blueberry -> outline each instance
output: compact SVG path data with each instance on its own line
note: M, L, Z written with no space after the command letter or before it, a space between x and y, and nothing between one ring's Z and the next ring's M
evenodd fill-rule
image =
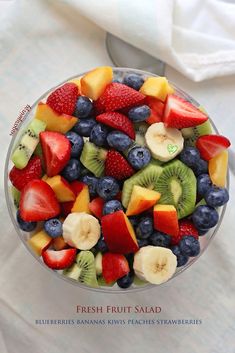
M97 177L90 175L84 175L81 179L82 182L88 185L89 191L89 193L91 197L95 197L97 193L96 194L96 190L98 179Z
M228 202L229 198L229 194L226 188L216 187L217 186L212 186L207 192L205 195L205 200L208 205L214 207L218 207L222 206Z
M133 227L136 227L138 224L140 220L139 216L129 216L128 218L131 223Z
M108 200L106 201L113 199L118 193L120 189L119 186L118 182L112 177L103 177L98 180L97 187L96 189L99 196L105 200Z
M138 106L133 108L129 110L128 115L129 119L133 122L141 122L146 120L151 114L151 109L146 105L141 105L143 106Z
M61 236L62 236L62 224L60 220L56 218L55 218L45 221L44 225L44 229L48 235L49 235L53 238L55 238Z
M123 85L124 84L138 91L140 89L144 82L144 80L140 75L134 74L128 74L124 77L123 81Z
M82 137L76 133L72 131L71 131L67 133L66 136L70 142L71 146L71 157L79 157L82 151L84 145L84 141Z
M208 190L212 185L211 179L210 178L208 174L202 174L198 176L197 181L197 191L200 196L204 196L207 192Z
M219 217L218 213L215 208L205 205L200 205L202 206L198 206L193 213L192 218L194 224L197 229L208 229L213 227L217 224Z
M134 277L133 273L129 272L128 274L122 277L117 280L117 283L119 287L125 289L129 287L130 287L133 282Z
M103 210L103 215L107 215L123 209L121 202L117 200L109 200L111 201L107 201L104 205Z
M105 145L106 143L106 139L108 134L108 130L104 125L100 124L96 124L92 129L90 135L90 142L92 142L96 145L100 147Z
M184 255L182 254L179 246L177 245L173 246L172 245L171 249L173 253L177 258L177 267L180 267L186 264L189 258L189 256L188 255Z
M139 248L145 247L145 246L149 245L148 239L143 239L137 238L137 241Z
M93 109L93 105L89 98L82 96L80 96L77 101L76 104L75 111L74 115L79 118L84 119L82 118L87 118L91 113Z
M107 134L107 141L110 147L112 147L115 149L119 151L123 151L125 150L131 145L132 141L129 136L119 131L118 131L115 130Z
M202 174L207 174L208 172L208 162L202 159L199 159L199 160L196 166L192 167L192 168L194 172L194 173L197 177Z
M145 147L134 147L129 151L128 156L127 158L130 163L132 166L134 168L138 170L139 170L146 166L150 162L151 158L151 154L149 150Z
M185 236L180 240L179 245L179 247L182 254L187 256L192 257L197 256L200 252L200 245L199 241L192 236Z
M109 251L108 247L103 237L100 237L100 238L97 243L95 247L98 251L103 252L101 253L107 252Z
M152 234L153 230L153 222L152 218L148 217L143 217L136 228L136 234L138 238L142 239L146 239Z
M150 243L155 246L165 247L169 247L169 246L171 242L171 236L161 232L155 232L150 236L149 241Z
M73 130L74 131L80 135L85 137L89 137L92 129L96 124L96 120L93 118L85 118L87 119L82 119L80 120L74 125Z
M181 161L189 167L193 167L196 166L200 159L200 154L198 150L194 147L185 147L183 151L180 153L179 157Z
M75 180L78 179L81 173L81 166L80 162L76 159L72 158L70 160L62 171L62 173L61 173L64 178L70 182Z
M200 228L202 229L197 229L198 231L199 236L202 236L206 234L209 230L210 229L206 229Z
M21 218L19 210L17 210L16 217L18 224L20 229L24 231L29 232L33 231L36 227L37 223L35 222L27 222L25 221Z

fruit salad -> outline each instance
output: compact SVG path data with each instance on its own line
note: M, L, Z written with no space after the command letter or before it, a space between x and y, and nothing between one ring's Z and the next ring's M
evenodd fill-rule
M11 155L12 164L9 173L15 207L17 225L23 234L27 234L27 242L32 251L51 269L72 281L92 287L117 286L122 289L150 284L158 285L167 281L181 269L188 266L192 258L198 257L201 251L201 241L219 221L220 207L228 203L229 195L226 186L229 140L224 136L214 133L207 114L204 109L180 94L166 78L140 74L133 70L118 78L118 70L110 67L99 67L81 76L68 81L57 88L37 104L33 118L18 138Z

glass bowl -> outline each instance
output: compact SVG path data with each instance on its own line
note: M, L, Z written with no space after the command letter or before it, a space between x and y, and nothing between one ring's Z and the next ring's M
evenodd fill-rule
M9 213L16 232L25 246L34 258L45 268L57 277L79 287L93 291L111 293L124 293L145 290L156 287L156 285L148 284L140 286L134 285L127 289L121 289L116 284L112 287L104 286L105 287L94 288L87 286L77 281L68 278L62 275L62 271L54 271L46 266L40 257L38 257L28 245L27 241L31 235L23 231L19 228L16 219L16 210L11 190L11 184L8 176L13 164L10 159L12 153L17 143L22 131L33 118L38 103L46 98L49 94L49 93L62 84L72 79L83 76L85 73L82 74L76 75L59 84L58 86L54 87L44 94L32 105L31 109L25 116L24 120L20 125L17 132L13 136L6 156L4 181L6 202ZM218 209L219 215L219 223L205 235L200 237L199 238L201 249L200 254L196 257L190 258L187 264L177 269L174 275L170 280L176 277L182 273L194 263L195 263L204 252L218 231L222 222L226 209L226 205ZM140 75L145 79L150 76L158 76L148 72L127 68L121 68L113 68L114 79L122 79L127 74L132 73L136 73ZM177 87L174 83L170 82L178 95L194 104L199 108L200 104L182 90ZM215 133L219 132L210 118L210 120L212 127ZM229 190L229 174L228 172L227 181L227 187ZM38 226L40 229L40 222Z

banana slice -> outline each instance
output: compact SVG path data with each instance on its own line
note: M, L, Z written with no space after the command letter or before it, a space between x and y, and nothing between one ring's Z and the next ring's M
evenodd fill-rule
M97 243L101 233L100 225L97 219L91 215L84 212L78 213L75 212L68 215L64 221L63 226L63 237L66 243L75 248L82 250L89 250Z
M173 128L166 128L162 122L160 122L151 125L146 132L145 137L146 143L150 150L153 158L166 162L172 159L182 151L184 143L184 139L181 132L177 129Z
M142 247L136 254L135 253L133 266L136 276L142 280L148 281L153 284L160 284L165 282L172 277L175 272L177 265L177 259L170 249L165 248L161 247L149 246Z

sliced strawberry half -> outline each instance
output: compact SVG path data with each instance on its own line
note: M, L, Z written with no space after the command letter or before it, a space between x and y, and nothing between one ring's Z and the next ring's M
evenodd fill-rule
M114 150L109 150L105 161L105 175L110 176L118 180L122 180L128 178L133 175L135 171L132 167L122 155L118 152Z
M41 161L39 157L37 156L33 156L29 161L25 168L21 169L19 169L14 166L11 170L9 174L9 178L12 183L18 190L22 190L27 184L30 181L36 179L40 179L42 174L42 170Z
M165 104L159 100L155 98L151 97L146 97L146 104L150 107L151 111L151 114L147 120L146 118L146 122L149 124L157 123L158 122L162 122L163 118L163 114L165 106Z
M211 159L227 148L231 145L230 140L225 137L221 135L216 135L210 134L212 135L204 135L199 137L196 142L196 146L198 149L202 158L207 161Z
M45 162L46 170L46 174L50 177L54 176L60 173L70 159L71 151L71 145L68 139L61 133L48 131L40 132L40 141L42 146L43 156Z
M135 139L135 132L133 123L123 114L116 112L107 112L109 113L104 113L97 116L96 119L99 122L109 126L126 134L132 139Z
M110 283L117 280L118 279L129 273L130 269L127 260L124 255L111 253L107 252L102 255L102 274L104 278L106 283Z
M42 180L32 180L26 185L21 194L19 207L20 213L21 218L25 221L40 221L55 217L60 213L60 207L54 192L50 186L46 182Z
M183 236L188 236L190 235L197 239L199 238L198 232L194 225L191 221L187 219L184 219L179 221L179 231L178 235L174 236L171 237L171 243L172 245L176 245L179 243Z
M62 114L72 115L75 109L75 107L77 99L79 93L78 90L78 86L74 83L65 83L50 94L47 99L47 103L51 108L57 112L57 113Z
M141 93L123 84L114 82L109 84L106 88L104 92L100 97L95 103L95 108L100 112L106 112L115 111L123 108L132 107L139 104L143 103L145 96Z
M70 249L65 249L57 251L53 250L47 250L42 253L42 257L44 262L48 267L52 269L59 270L64 269L69 267L74 263L76 256L76 249L72 248L68 248Z
M193 105L187 101L175 95L169 95L167 98L165 107L163 120L166 126L169 127L180 129L189 127L193 127L201 124L205 122L208 118L208 116Z

